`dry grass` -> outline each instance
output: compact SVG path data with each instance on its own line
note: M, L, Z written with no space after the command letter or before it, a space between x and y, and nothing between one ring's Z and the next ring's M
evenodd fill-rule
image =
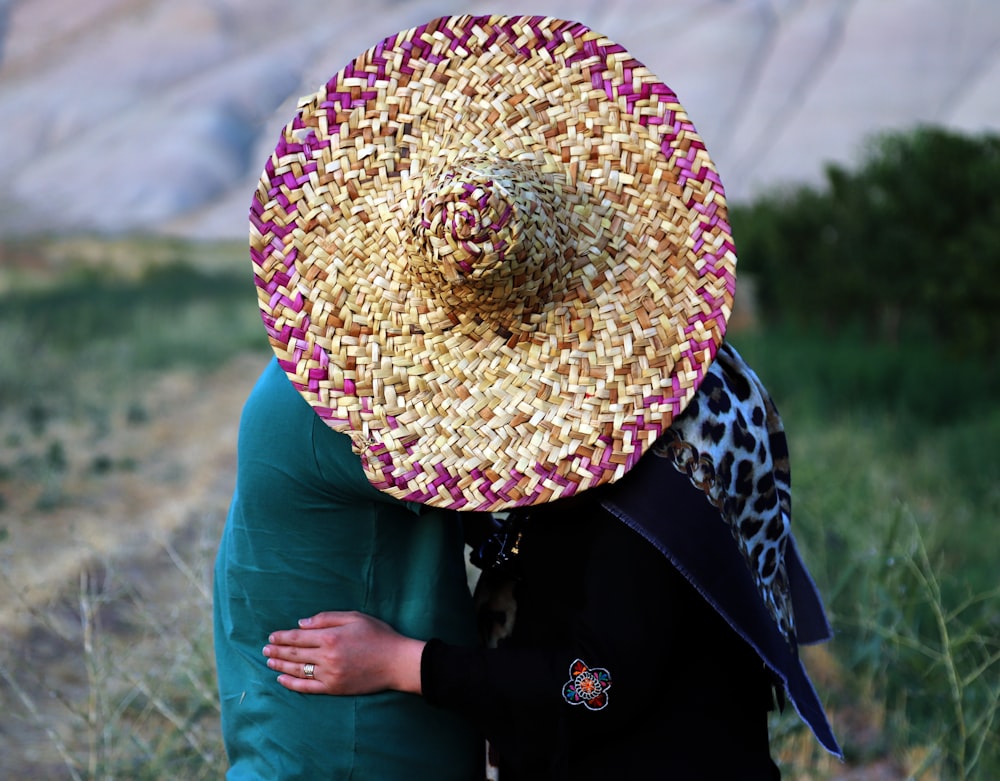
M192 524L139 559L95 563L80 572L77 587L41 604L22 604L33 625L4 653L0 668L6 712L16 714L4 729L10 742L4 752L5 779L115 779L218 778L224 769L211 655L209 564L215 547L218 518L191 518Z

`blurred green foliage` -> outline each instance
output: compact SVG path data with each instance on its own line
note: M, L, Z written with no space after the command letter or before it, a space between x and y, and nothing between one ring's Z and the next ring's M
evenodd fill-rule
M906 339L921 340L950 356L980 356L995 361L1000 353L1000 173L1000 134L969 136L930 126L906 132L885 134L872 139L862 164L853 170L830 164L823 185L775 192L745 206L734 206L731 217L740 259L740 271L756 278L759 310L767 323L812 327L834 335L849 331L864 339L895 343Z
M19 284L0 294L0 411L23 404L37 434L58 409L60 416L135 395L131 391L148 380L152 373L179 367L209 370L244 350L267 350L267 340L257 309L249 261L220 264L214 257L202 261L202 255L219 256L219 249L196 243L150 239L144 243L132 242L133 261L110 265L71 256L60 261L53 280L45 284ZM46 242L40 241L41 252L46 251ZM101 394L86 393L96 387Z
M1000 716L1000 589L996 576L996 523L1000 515L1000 396L969 404L951 394L949 415L929 418L920 403L921 373L905 369L905 358L916 349L907 344L895 349L846 335L831 340L815 332L765 328L731 339L778 400L788 432L792 464L793 530L826 602L836 635L829 650L846 674L836 686L821 689L834 711L834 721L852 762L889 754L905 764L903 754L916 746L928 750L926 773L909 766L909 778L1000 778L1000 747L991 739ZM839 713L860 711L875 721L876 730L852 730L839 719ZM968 358L955 364L973 376L981 367Z

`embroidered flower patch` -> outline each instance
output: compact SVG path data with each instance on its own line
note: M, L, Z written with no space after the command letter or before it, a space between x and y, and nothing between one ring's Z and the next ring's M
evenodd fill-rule
M589 668L582 660L576 659L570 667L570 680L563 686L563 697L569 704L574 705L584 704L589 710L602 710L608 703L608 691L611 686L611 677L608 670L601 668Z

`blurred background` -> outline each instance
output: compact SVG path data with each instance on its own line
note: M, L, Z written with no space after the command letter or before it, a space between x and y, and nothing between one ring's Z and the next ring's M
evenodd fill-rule
M1 0L0 101L3 191L0 195L0 229L7 235L51 231L150 232L200 238L244 238L247 204L264 161L300 95L311 93L364 48L392 33L451 12L491 13L490 3L393 0L276 3L260 0L99 0ZM871 131L904 128L923 121L974 133L996 127L1000 114L1000 8L989 0L584 0L509 1L503 13L545 14L580 20L625 46L679 94L719 166L731 198L742 201L776 184L819 181L826 161L855 162Z
M246 252L247 210L261 169L297 102L364 49L392 33L444 14L495 12L489 4L394 0L277 3L249 0L0 0L0 375L0 776L5 779L218 778L225 763L219 742L210 631L210 567L232 487L239 408L268 355ZM730 334L782 407L791 442L796 535L828 604L838 637L806 657L849 757L843 765L824 756L791 716L774 718L775 746L787 777L801 779L986 779L1000 777L997 725L1000 696L1000 586L996 574L1000 495L1000 5L990 0L565 0L531 3L507 1L502 12L552 15L581 21L620 43L675 90L704 139L727 187L740 262L740 284Z

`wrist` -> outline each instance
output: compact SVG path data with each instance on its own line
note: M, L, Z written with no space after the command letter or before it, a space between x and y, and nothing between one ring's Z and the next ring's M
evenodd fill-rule
M392 688L398 691L416 694L422 694L421 673L421 660L426 641L409 638L402 638L394 667L394 682Z

